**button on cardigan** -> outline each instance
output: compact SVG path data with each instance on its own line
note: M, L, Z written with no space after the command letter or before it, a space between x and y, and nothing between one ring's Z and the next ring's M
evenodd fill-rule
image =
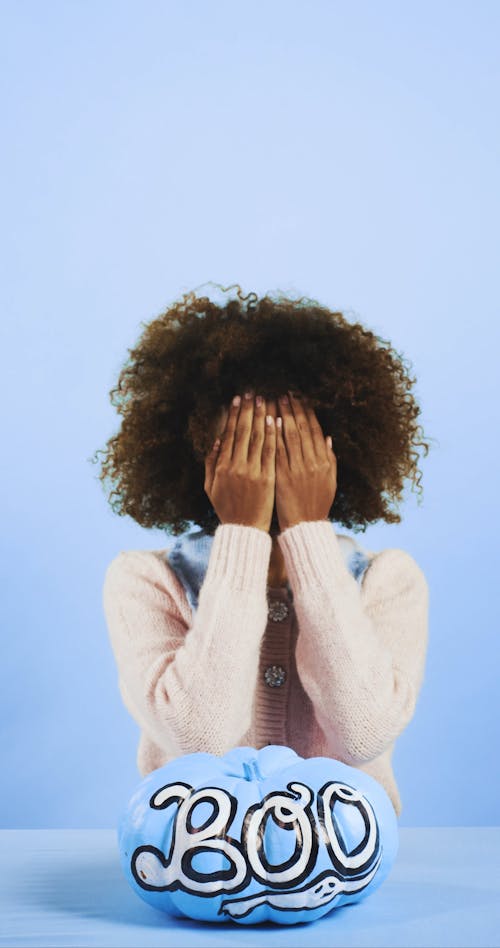
M269 534L252 526L220 523L212 537L201 530L184 533L164 549L120 551L107 567L103 589L104 612L118 672L118 685L124 704L141 730L136 762L142 777L176 756L201 751L222 755L235 746L289 745L302 757L328 756L368 772L384 786L399 818L403 806L391 763L395 741L413 717L424 674L428 637L429 588L423 571L412 556L401 548L390 548L377 552L364 550L352 537L336 533L330 520L300 522L277 535L288 579L282 587L267 586L272 541Z

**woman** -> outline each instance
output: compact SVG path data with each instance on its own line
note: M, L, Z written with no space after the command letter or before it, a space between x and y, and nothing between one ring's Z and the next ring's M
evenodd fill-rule
M203 751L220 755L237 745L287 744L303 757L330 756L370 773L385 787L399 816L403 807L390 760L395 742L413 716L424 673L428 633L428 587L424 573L410 554L400 548L366 551L352 537L333 530L333 521L357 533L380 519L392 524L402 519L389 503L401 497L405 477L417 481L418 444L419 412L401 357L380 336L311 300L243 298L221 305L191 293L148 324L110 396L124 418L119 432L109 440L100 478L115 485L113 509L147 528L156 527L177 538L169 548L121 551L108 566L102 594L123 702L142 730L136 761L142 776L181 754ZM248 391L251 397L233 405L233 397ZM188 531L190 520L201 529Z

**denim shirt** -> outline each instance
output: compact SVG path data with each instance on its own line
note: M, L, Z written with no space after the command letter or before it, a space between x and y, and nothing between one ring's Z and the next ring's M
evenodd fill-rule
M170 545L166 550L169 565L173 568L177 576L182 583L185 590L187 599L192 609L196 610L198 606L199 592L204 580L214 537L202 530L195 527L178 537L173 537L167 534ZM343 534L336 534L343 555L346 566L356 581L361 584L364 573L370 562L371 558L370 554L351 537ZM293 604L293 592L287 579L286 586ZM330 520L330 525L334 531L334 526Z

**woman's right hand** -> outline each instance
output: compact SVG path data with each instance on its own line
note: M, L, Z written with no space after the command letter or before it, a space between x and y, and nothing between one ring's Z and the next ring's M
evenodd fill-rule
M205 460L205 479L204 488L222 524L233 523L257 527L268 533L271 525L275 494L275 469L276 433L274 420L271 415L271 425L267 424L265 398L258 407L253 396L248 399L242 398L240 405L231 404L219 447L214 446Z

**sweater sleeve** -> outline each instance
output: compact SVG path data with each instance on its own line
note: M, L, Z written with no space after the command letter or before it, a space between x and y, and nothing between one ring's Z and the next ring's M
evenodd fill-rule
M103 587L103 604L111 643L118 669L120 691L125 705L140 727L145 729L158 746L179 755L200 751L222 755L233 747L250 725L254 692L258 673L260 644L267 624L266 584L272 543L269 534L257 528L236 524L220 524L216 530L203 583L200 589L197 608L193 617L181 583L171 566L152 551L122 551L108 564Z
M399 548L389 548L375 554L359 585L347 568L337 537L328 521L303 521L285 530L279 538L291 587L300 631L296 647L297 671L313 705L318 723L342 760L349 765L358 766L375 758L390 746L412 719L423 678L428 637L428 610L429 590L424 573L410 554Z

